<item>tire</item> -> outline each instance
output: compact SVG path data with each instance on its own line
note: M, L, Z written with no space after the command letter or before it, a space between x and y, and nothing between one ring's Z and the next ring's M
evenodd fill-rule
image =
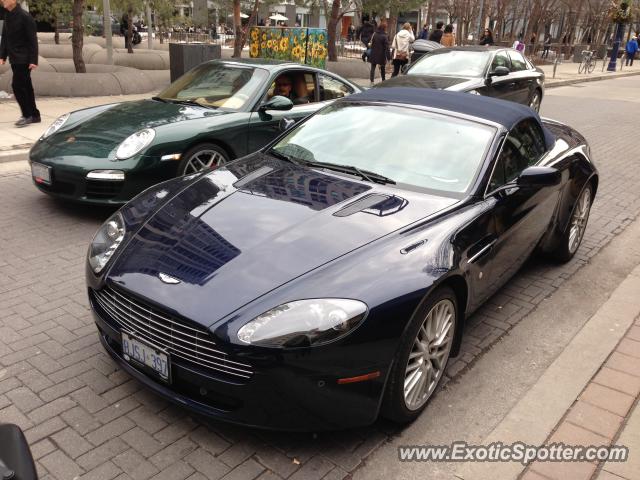
M424 409L437 387L445 371L460 320L456 295L451 288L444 287L436 290L427 298L407 327L400 341L400 345L390 372L383 402L382 415L395 422L407 423L416 419ZM405 385L414 385L405 394ZM423 326L437 327L431 331ZM424 340L428 340L426 353ZM429 355L428 361L421 355ZM429 339L430 335L436 338Z
M534 111L539 112L541 103L542 97L541 91L538 89L536 89L533 94L530 100L529 105Z
M199 172L209 168L213 168L221 166L229 161L229 156L225 150L216 144L210 143L206 143L194 146L182 155L182 159L178 168L178 176L191 174Z
M580 64L578 68L578 74L579 74L583 73L586 69L586 64L584 60L580 63Z
M556 248L550 253L558 262L565 263L572 259L581 244L588 221L593 196L591 184L587 184L583 189L575 203L573 209L569 223Z
M587 71L590 75L595 70L596 64L596 60L593 60L588 64Z

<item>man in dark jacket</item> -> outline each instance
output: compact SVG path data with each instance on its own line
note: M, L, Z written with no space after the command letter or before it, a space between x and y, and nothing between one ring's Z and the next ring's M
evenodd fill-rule
M4 64L9 59L13 73L12 86L14 94L22 112L22 117L14 124L19 127L41 122L40 113L36 106L34 92L31 79L31 71L38 67L38 47L35 20L17 4L17 0L1 0L5 9L6 9L0 46L0 65Z
M359 35L359 40L363 43L365 47L365 51L362 55L362 59L365 63L368 57L367 50L369 50L369 43L374 33L376 27L375 22L369 20L369 16L363 16L363 23L360 30Z
M436 29L430 34L429 39L430 41L434 41L440 43L443 35L443 28L444 24L442 21L438 21L436 25Z

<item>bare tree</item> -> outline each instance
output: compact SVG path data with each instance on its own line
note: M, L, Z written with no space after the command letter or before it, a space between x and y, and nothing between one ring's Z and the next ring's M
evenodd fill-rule
M83 22L84 0L73 0L72 12L73 18L72 44L73 58L76 73L86 73L86 67L84 62L82 53L83 47L83 43L84 27Z

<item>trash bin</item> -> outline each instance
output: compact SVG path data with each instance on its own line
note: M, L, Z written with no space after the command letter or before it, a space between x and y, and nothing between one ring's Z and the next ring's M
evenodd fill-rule
M443 47L440 43L433 41L420 39L415 41L412 46L413 48L413 52L411 56L411 63L413 63L425 54L430 52L436 49L443 48Z
M169 45L170 69L170 80L172 82L189 70L204 62L215 59L221 59L221 46L209 44L193 44L171 43Z

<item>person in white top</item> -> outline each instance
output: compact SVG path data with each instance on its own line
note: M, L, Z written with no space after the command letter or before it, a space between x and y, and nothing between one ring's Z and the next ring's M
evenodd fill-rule
M392 49L394 50L393 63L393 68L394 66L392 77L394 77L398 75L402 66L406 65L409 60L411 44L415 41L415 37L412 28L411 24L407 22L403 26L403 27L395 36L392 43Z

